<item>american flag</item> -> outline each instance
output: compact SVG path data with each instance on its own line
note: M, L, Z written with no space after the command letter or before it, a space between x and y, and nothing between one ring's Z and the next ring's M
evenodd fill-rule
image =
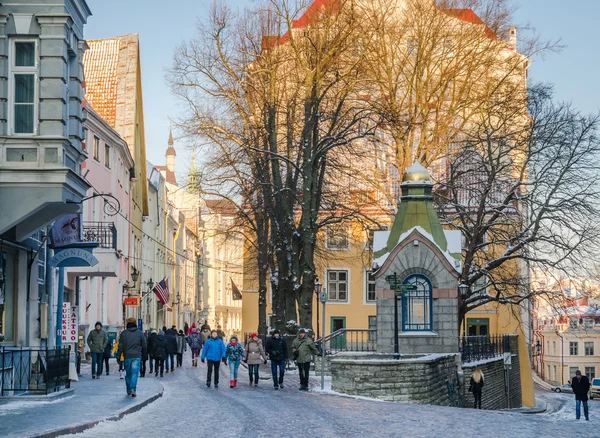
M157 296L159 300L163 305L167 303L169 301L169 297L168 280L164 279L154 286L153 291Z

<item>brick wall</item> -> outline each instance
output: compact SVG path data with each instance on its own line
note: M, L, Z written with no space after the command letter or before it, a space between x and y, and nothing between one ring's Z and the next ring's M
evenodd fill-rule
M447 381L454 378L456 355L431 354L417 357L413 356L404 356L399 360L394 360L391 355L379 355L373 356L369 359L335 359L331 361L332 389L337 392L354 395L370 397L382 400L423 404L446 405L450 404Z
M482 409L498 409L517 408L522 406L522 401L519 358L518 354L512 353L512 368L508 372L509 377L510 405L506 391L503 357L494 358L472 364L467 363L462 366L464 378L463 393L463 406L470 408L474 406L474 397L468 390L471 376L473 371L476 366L480 368L484 375L484 385L482 393ZM517 336L511 337L511 351L515 352L518 351Z

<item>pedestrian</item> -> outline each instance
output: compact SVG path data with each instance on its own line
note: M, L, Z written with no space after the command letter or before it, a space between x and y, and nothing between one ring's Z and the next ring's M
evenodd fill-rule
M160 370L160 377L163 377L164 367L164 362L167 356L167 342L165 336L164 331L161 330L156 337L153 345L152 356L155 361L155 377L159 377L158 376Z
M588 398L588 394L590 387L590 382L588 377L582 374L580 370L576 370L575 376L571 382L571 386L576 398L576 419L580 420L581 412L581 404L583 404L585 420L589 421Z
M119 338L119 346L117 352L118 357L123 355L126 375L125 379L127 394L129 396L136 397L138 375L140 371L142 357L145 353L147 349L147 345L146 340L143 334L138 328L136 318L130 316L127 320L126 330L122 331Z
M226 353L227 363L229 367L230 373L230 388L233 388L237 386L238 375L238 371L240 364L241 360L245 358L245 352L236 335L232 335L226 349Z
M194 323L192 323L191 327L186 331L185 332L188 337L192 332L192 330L196 328L196 324Z
M112 355L113 342L110 338L108 340L103 353L103 357L104 367L107 369L105 370L107 377L109 374L109 359L110 359Z
M259 382L259 366L261 362L267 363L266 356L262 345L262 341L259 339L258 334L255 332L250 335L250 340L246 344L245 350L246 356L245 362L248 364L249 380L251 387L253 383L256 388Z
M176 339L177 343L177 367L181 367L182 365L183 357L183 353L187 351L187 348L186 337L183 330L179 330L179 332Z
M207 342L210 337L211 333L211 331L206 329L202 329L200 334L201 334L202 341L203 347L206 342Z
M477 367L473 370L470 381L469 391L473 393L474 399L474 409L482 409L482 389L484 385L484 377L483 372Z
M184 326L183 331L186 336L190 333L188 333L189 329L189 326L187 320L184 324Z
M312 356L317 354L317 349L312 339L306 335L306 330L302 328L298 332L298 334L292 344L292 353L298 367L300 376L300 390L308 391L310 365Z
M188 336L187 341L191 349L192 353L192 366L197 368L198 364L198 359L200 352L201 347L202 349L202 338L196 327L193 326L191 329L191 334Z
M174 364L174 359L177 352L177 345L176 332L174 336L172 329L170 329L165 333L165 337L167 344L167 357L165 361L165 365L166 373L173 372L175 371ZM170 360L170 368L169 365L169 358Z
M124 379L124 359L122 355L118 355L117 352L119 345L119 341L117 340L114 345L112 351L115 356L116 360L118 366L119 376L120 379Z
M283 389L284 387L283 383L284 381L285 365L288 358L288 354L287 345L285 339L280 334L280 330L274 330L271 338L266 342L266 352L271 362L271 368L274 386L274 390ZM278 369L279 371L279 377L278 374Z
M95 325L95 329L90 332L87 339L88 344L92 358L92 379L99 379L102 373L103 357L108 339L106 332L102 328L102 323L98 320Z
M225 335L225 334L221 328L221 327L219 324L217 327L217 336L222 340L224 340L226 336Z
M146 368L149 355L148 354L147 341L148 341L146 333L142 333L143 337L146 342L146 348L143 350L141 358L140 376L141 378L145 378L146 372Z
M204 330L207 330L210 334L211 330L211 329L209 325L207 320L205 320L203 325L201 326L200 330L201 334Z
M153 329L148 338L147 347L149 363L149 373L153 375L154 367L154 360L152 352L153 352L154 347L154 343L156 339L157 335L156 331L154 330Z
M219 379L219 368L221 360L226 365L226 348L222 340L217 335L217 331L213 330L210 337L204 345L202 350L201 361L203 364L208 359L208 366L206 386L210 388L211 382L211 377L214 369L214 387L218 389Z

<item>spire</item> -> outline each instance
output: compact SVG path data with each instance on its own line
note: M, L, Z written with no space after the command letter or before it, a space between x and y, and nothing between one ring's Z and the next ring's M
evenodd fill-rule
M171 146L173 145L172 127L170 124L169 136L168 141L168 145Z

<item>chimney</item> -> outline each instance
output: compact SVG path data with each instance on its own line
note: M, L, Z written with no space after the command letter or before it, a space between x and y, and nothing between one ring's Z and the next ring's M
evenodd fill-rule
M509 33L509 48L515 51L517 50L517 30L514 26L510 28Z

